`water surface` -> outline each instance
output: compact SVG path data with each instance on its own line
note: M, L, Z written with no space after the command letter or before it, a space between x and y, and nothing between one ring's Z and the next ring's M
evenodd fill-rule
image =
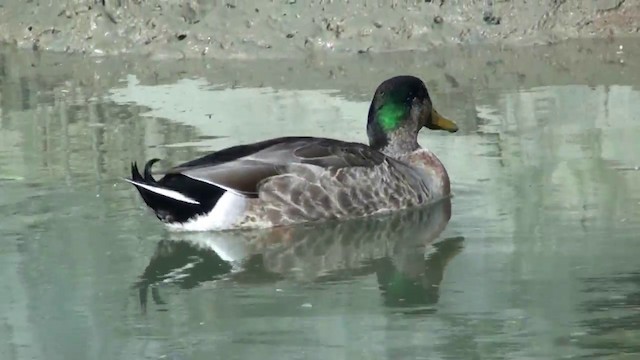
M248 85L210 78L203 69L170 76L158 70L167 64L146 64L157 74L142 80L122 62L107 72L98 59L75 73L59 58L48 60L6 52L0 74L0 267L3 273L0 300L0 359L365 359L497 359L634 358L640 354L640 215L640 118L640 81L617 63L603 62L597 74L543 81L534 73L509 74L498 67L496 78L519 81L493 81L491 86L477 86L478 78L436 79L426 68L438 58L414 63L400 56L395 60L411 62L404 69L427 79L438 111L458 121L461 131L455 135L423 131L419 141L437 153L448 168L455 193L453 201L434 208L382 218L247 235L172 234L165 231L121 177L128 175L130 162L160 157L165 167L229 145L283 135L314 135L366 142L365 117L374 84L386 77L372 68L370 77L335 81L336 71L323 82L305 81L299 73L273 79L256 64L221 64L229 77L240 76ZM289 68L305 69L318 79L325 65L291 63Z

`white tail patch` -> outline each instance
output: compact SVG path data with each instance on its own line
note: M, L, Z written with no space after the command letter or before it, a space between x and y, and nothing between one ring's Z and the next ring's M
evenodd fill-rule
M244 215L249 199L243 196L227 190L216 203L213 209L207 214L195 217L186 222L182 223L166 224L171 230L186 231L203 231L226 230L234 228L238 222Z
M125 178L124 180L137 186L139 186L157 194L179 201L187 203L199 205L199 202L180 193L176 191L168 189L158 187L138 182Z

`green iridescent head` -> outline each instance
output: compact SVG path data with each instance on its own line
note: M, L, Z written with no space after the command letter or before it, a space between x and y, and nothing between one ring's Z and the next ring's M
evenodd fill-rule
M409 136L415 141L422 126L434 130L446 130L450 132L455 132L459 129L454 122L443 117L434 109L427 89L423 81L416 77L410 76L398 76L389 79L378 85L369 109L367 130L371 146L378 149L385 148L395 137L399 141L406 140ZM395 133L402 136L390 136Z

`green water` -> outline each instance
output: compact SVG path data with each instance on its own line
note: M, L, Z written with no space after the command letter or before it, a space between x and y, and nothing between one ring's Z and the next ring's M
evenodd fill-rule
M554 66L572 56L555 49L550 55L488 50L474 58L408 54L337 60L154 63L139 59L83 59L5 51L0 54L0 325L0 359L554 359L577 358L633 359L640 355L640 170L640 82L636 69L603 59L598 67ZM426 79L439 112L458 121L461 131L455 134L423 132L419 141L437 153L448 168L455 196L451 205L384 218L249 235L171 234L147 211L135 190L120 179L128 174L130 162L161 157L167 166L225 146L282 135L316 135L366 142L365 121L368 102L377 82L396 73L412 73ZM616 44L608 44L594 52L616 58Z

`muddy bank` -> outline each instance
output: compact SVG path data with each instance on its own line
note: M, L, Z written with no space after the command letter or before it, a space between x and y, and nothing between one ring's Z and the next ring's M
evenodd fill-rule
M342 1L320 0L282 0L256 3L233 0L169 0L77 0L50 2L40 1L6 0L0 6L0 41L24 48L99 55L132 53L161 58L268 58L301 57L314 53L344 53L381 52L411 49L428 50L441 44L464 44L499 43L516 44L549 43L572 38L638 36L640 29L640 3L624 0L585 0L574 2L563 0L528 1L522 0L360 0Z

